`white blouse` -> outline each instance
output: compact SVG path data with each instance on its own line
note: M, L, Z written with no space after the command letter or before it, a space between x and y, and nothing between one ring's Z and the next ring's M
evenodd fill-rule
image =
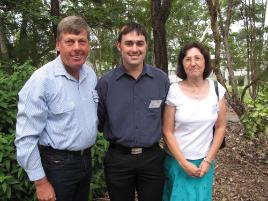
M177 142L186 159L195 160L203 158L206 156L210 148L213 137L213 127L217 119L218 115L217 113L219 109L218 103L218 99L216 94L213 80L207 79L209 82L209 86L210 88L208 96L202 99L194 99L187 96L180 90L179 82L173 83L170 87L166 100L166 104L176 107L175 117L175 121L174 134ZM218 82L219 100L222 99L226 91L224 87Z

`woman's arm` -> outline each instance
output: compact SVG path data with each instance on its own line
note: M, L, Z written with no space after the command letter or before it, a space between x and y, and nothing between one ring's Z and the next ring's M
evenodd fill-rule
M202 176L207 172L208 172L211 162L215 159L217 153L223 141L225 133L226 125L226 109L225 102L224 98L219 101L219 109L218 116L217 120L215 124L215 128L213 140L211 147L206 157L202 163L200 165L201 171L200 176Z
M189 175L194 177L198 177L200 173L200 169L198 168L193 164L187 161L179 147L179 146L176 141L176 139L174 135L175 117L176 108L173 106L168 105L166 104L165 106L163 120L163 128L164 138L167 145L169 149L173 156L177 161Z

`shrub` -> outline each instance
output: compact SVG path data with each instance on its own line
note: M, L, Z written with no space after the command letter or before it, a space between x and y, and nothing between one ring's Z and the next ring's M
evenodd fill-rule
M0 132L5 133L11 133L14 131L15 127L17 108L17 96L18 92L21 88L25 82L30 76L34 70L34 68L28 63L26 63L20 66L14 65L13 68L13 74L9 75L3 71L0 64L0 114L1 112L0 119Z
M16 156L14 142L15 137L14 134L6 134L0 133L0 190L0 201L4 201L9 200L15 201L19 200L30 201L36 200L34 197L34 192L35 192L33 184L29 180L25 172L19 166L16 160Z
M106 151L108 146L108 142L104 139L103 135L99 133L97 136L97 141L92 150L92 169L93 167L92 174L91 187L90 192L91 190L90 196L90 200L92 200L94 198L103 197L107 190L106 189L105 181L104 178L103 165L103 161L104 155Z
M242 122L245 128L245 132L246 136L247 137L252 139L256 137L261 133L268 135L268 97L267 88L265 89L264 87L263 91L258 94L258 98L254 101L255 100L248 100L246 103L246 112L242 117Z
M17 108L17 96L18 92L25 82L30 76L34 70L34 69L28 62L20 66L14 65L12 70L13 74L9 74L2 70L0 63L0 114L1 112L0 121L0 190L0 201L12 200L16 201L19 200L32 201L36 199L34 195L35 190L33 184L29 180L25 172L19 166L16 159L16 154L14 142L15 136L14 132L15 128Z

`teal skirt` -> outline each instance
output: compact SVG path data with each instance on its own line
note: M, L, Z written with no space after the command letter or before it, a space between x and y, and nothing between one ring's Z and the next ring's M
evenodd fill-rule
M212 201L212 188L213 184L214 166L214 162L212 162L209 172L204 176L200 178L194 178L188 175L173 157L167 154L165 161L165 182L163 194L163 201ZM197 160L187 160L194 164L198 167L203 159Z

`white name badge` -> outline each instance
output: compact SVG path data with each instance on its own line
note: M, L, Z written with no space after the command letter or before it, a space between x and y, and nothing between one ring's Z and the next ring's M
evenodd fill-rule
M149 103L149 108L159 108L162 102L162 100L151 100L150 105Z

